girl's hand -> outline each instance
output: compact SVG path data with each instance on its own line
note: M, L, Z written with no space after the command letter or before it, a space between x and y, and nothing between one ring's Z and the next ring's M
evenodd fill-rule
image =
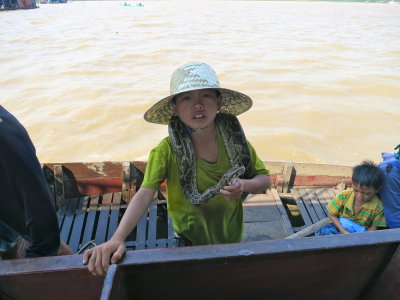
M83 264L88 265L88 271L94 275L104 275L107 273L110 263L117 263L122 257L126 253L126 248L123 242L115 242L112 239L108 241L91 249L86 250L83 256Z
M220 193L225 196L228 200L236 200L240 198L243 192L244 191L243 186L241 179L237 179L230 185L228 185L224 187L224 188L220 190Z

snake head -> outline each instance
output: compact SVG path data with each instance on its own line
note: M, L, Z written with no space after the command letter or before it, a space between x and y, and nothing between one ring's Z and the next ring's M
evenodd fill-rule
M235 166L230 169L224 173L220 180L220 187L222 188L227 185L231 185L235 182L237 178L245 172L245 168L242 164L242 166Z

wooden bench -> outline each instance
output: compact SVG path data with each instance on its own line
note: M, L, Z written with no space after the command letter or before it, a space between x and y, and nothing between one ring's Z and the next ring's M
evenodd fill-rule
M307 188L305 189L295 189L291 191L293 195L300 212L305 224L304 226L299 228L298 230L308 227L326 218L327 216L326 205L334 198L337 193L337 190L330 188Z
M121 180L119 191L85 195L81 192L77 192L76 180L72 171L61 165L53 165L54 171L45 170L46 177L57 207L57 213L60 229L61 239L68 244L73 251L79 253L87 248L103 243L112 237L126 209L131 198L140 186L143 175L139 170L129 170L136 167L129 163L121 168ZM128 237L125 244L128 250L176 247L172 222L167 213L166 204L160 191L151 205L136 227ZM132 186L132 179L140 183ZM104 184L102 190L108 191ZM129 174L134 174L133 179Z
M280 211L288 235L296 233L317 223L327 218L326 205L334 198L337 193L343 189L343 187L328 188L324 187L308 187L306 188L295 188L291 189L290 193L280 193L275 189L271 189L270 192L274 198ZM291 221L293 218L285 207L289 204L296 205L300 214L303 225L295 224Z
M326 206L335 196L339 192L343 190L352 183L349 176L351 173L351 169L347 167L335 166L322 166L323 170L313 170L305 172L305 166L297 163L287 162L283 166L282 173L278 175L274 183L274 187L269 192L275 200L281 214L284 225L288 236L301 231L307 228L319 226L325 222L327 217ZM300 218L292 215L289 206L296 206L301 216ZM303 173L299 177L299 173Z

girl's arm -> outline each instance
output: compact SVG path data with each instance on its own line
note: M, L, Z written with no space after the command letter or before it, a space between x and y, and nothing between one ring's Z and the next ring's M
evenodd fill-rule
M371 226L367 228L367 231L371 231L378 230L378 227L377 226L372 224Z
M262 193L271 186L271 181L270 177L264 174L259 174L251 179L237 179L232 185L226 186L220 190L221 194L230 200L234 200L239 199L243 192L254 193Z
M117 263L126 252L125 240L130 233L136 226L150 205L153 200L156 190L150 189L145 187L141 187L134 196L129 204L119 225L116 231L110 240L104 243L86 251L83 256L83 264L88 264L89 271L94 275L103 275L107 272L110 263Z
M340 222L338 217L334 216L330 213L328 213L328 216L332 222L340 232L340 233L345 234L346 234L350 233L341 226Z

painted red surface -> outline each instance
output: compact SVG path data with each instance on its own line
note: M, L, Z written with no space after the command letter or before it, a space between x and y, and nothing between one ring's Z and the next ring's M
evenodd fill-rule
M31 8L33 4L33 1L31 0L17 0L19 8Z

